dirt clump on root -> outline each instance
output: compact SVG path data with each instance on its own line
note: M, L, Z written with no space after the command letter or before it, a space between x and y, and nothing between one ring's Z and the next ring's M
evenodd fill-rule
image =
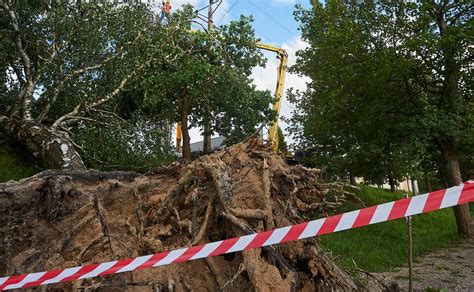
M49 270L133 257L241 236L250 233L291 225L326 216L329 210L337 206L339 202L327 202L325 196L327 190L317 183L319 171L298 166L289 166L258 140L251 140L187 163L174 163L144 175L125 172L73 171L47 171L21 181L0 184L0 237L3 241L0 247L0 276ZM352 290L358 289L352 278L336 266L332 260L322 252L316 239L307 239L289 243L155 268L46 286L47 290L154 291L283 291Z

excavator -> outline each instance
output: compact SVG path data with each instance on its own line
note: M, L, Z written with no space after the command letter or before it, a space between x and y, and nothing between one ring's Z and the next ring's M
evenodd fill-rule
M273 106L273 110L277 113L275 121L271 123L270 128L268 135L267 142L271 145L273 152L278 152L278 121L280 112L283 93L286 74L286 69L288 60L288 56L287 52L283 49L279 47L272 45L258 42L256 46L261 49L273 52L277 54L277 57L280 61L277 71L277 79L275 93L275 97L276 101ZM176 143L176 149L179 154L182 150L181 146L182 136L181 124L177 122Z

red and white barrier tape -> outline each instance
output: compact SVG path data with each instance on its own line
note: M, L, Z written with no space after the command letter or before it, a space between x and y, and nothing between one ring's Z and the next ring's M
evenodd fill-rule
M474 202L474 181L471 180L462 185L421 195L395 201L299 224L221 241L143 256L127 259L64 269L59 269L35 273L18 275L0 278L0 290L5 290L17 288L23 288L89 278L143 269L203 258L288 242L359 227L409 216L424 213L467 203Z

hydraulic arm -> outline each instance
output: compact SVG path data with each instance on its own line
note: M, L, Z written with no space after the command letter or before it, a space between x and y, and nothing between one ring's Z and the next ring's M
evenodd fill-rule
M271 145L274 152L277 152L278 148L278 121L280 112L283 93L286 74L286 70L288 58L288 54L284 49L271 45L263 43L257 43L257 47L259 48L277 53L277 57L280 61L280 63L277 72L277 80L275 92L275 97L276 101L272 109L277 113L275 121L271 124L270 129L268 135L268 141Z

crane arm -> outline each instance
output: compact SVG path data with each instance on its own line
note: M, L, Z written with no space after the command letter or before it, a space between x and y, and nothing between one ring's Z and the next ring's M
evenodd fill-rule
M287 52L283 49L272 45L258 42L257 45L258 48L277 53L277 58L280 59L280 64L278 68L277 75L277 82L275 92L275 97L276 101L272 109L277 113L276 120L271 124L268 136L268 140L274 152L277 152L278 148L278 121L280 112L283 93L286 74L286 69L288 60L288 56Z

